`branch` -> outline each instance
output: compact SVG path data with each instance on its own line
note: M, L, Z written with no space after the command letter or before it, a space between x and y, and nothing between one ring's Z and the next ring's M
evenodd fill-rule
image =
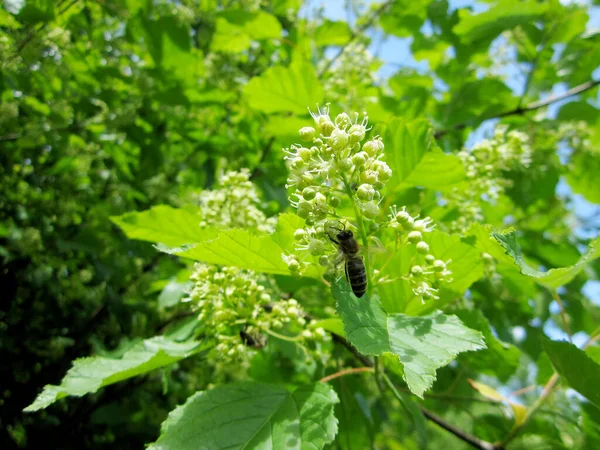
M436 415L432 412L420 405L417 405L420 410L426 418L470 445L480 450L504 450L503 446L498 444L494 444L480 439L465 432L457 428ZM332 333L333 340L341 344L345 347L367 367L373 367L373 362L360 353L345 339L337 335ZM397 390L387 375L384 375L384 379L396 397L402 402L404 401L400 396Z
M331 67L336 60L340 57L348 46L359 36L365 31L370 28L380 15L392 4L393 0L388 0L379 6L373 13L366 22L355 31L351 33L350 39L348 41L340 50L335 56L328 60L324 67L319 71L319 77L323 76Z
M501 118L513 115L522 115L525 113L539 109L567 98L581 93L600 85L600 80L591 80L589 81L574 87L561 94L530 103L523 107L520 106L516 108L494 115L482 118L477 122L482 123L489 120ZM451 131L463 129L477 121L474 119L454 126L448 129L443 129L434 133L435 138L438 139Z

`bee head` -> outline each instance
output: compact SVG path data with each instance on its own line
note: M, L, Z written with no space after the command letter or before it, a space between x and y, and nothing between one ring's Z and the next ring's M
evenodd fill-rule
M353 238L353 232L349 230L341 230L337 235L338 240L342 241L343 240L347 240Z

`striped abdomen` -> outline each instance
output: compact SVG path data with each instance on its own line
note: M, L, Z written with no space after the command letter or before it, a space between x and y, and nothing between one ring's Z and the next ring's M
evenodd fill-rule
M359 298L365 294L367 286L367 279L365 267L362 257L358 256L354 256L346 261L345 270L347 279L355 295Z

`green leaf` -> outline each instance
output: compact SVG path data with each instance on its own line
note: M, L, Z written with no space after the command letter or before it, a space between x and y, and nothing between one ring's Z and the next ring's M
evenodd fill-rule
M383 30L387 33L393 34L400 37L406 37L416 35L427 17L427 12L428 6L431 0L421 1L417 2L412 0L397 0L392 3L391 7L382 14L380 18L380 24Z
M436 189L450 188L464 180L465 175L463 166L458 157L443 153L435 143L432 126L428 120L422 119L408 121L398 118L394 118L387 124L384 134L387 161L393 172L392 178L388 183L388 188L393 189L400 185L421 186Z
M488 348L475 354L466 353L463 358L467 361L469 367L491 376L495 376L505 384L519 366L521 353L517 347L499 340L492 332L489 322L479 310L463 310L457 312L457 315L465 325L471 328L482 332Z
M455 316L448 316L438 312L425 317L413 317L402 314L389 314L384 311L377 297L364 297L360 299L354 296L346 282L343 281L332 285L332 291L337 303L338 312L343 320L347 338L357 350L366 355L378 356L387 352L397 355L404 368L403 377L411 391L421 398L425 390L430 389L436 378L436 370L448 364L461 352L483 349L485 345L482 334L468 328Z
M74 361L73 367L69 370L59 386L47 385L31 405L23 410L29 412L44 409L56 401L67 396L82 396L86 394L95 392L102 387L169 365L175 362L188 357L201 350L200 343L195 341L178 343L161 336L141 341L128 351L119 359L114 359L103 357L91 357L78 359Z
M296 60L289 67L277 66L271 67L258 77L253 77L244 88L244 94L250 106L266 113L283 112L293 112L305 115L308 107L314 107L323 100L323 91L313 66L300 60Z
M319 25L315 31L314 38L316 46L341 45L347 44L351 37L351 31L348 23L341 21L332 21L327 19L320 25Z
M587 251L579 260L576 264L567 267L552 269L543 273L534 269L525 262L522 255L516 239L516 231L512 231L505 233L492 232L492 235L496 240L505 250L507 255L513 258L515 264L519 267L522 274L532 277L538 283L549 288L556 288L568 284L584 267L588 263L600 257L600 238L597 238L590 243Z
M259 11L253 12L241 10L227 10L218 14L216 21L216 27L211 46L213 51L218 51L234 53L243 51L249 48L253 40L262 40L280 37L282 29L280 24L276 17L263 11Z
M210 228L200 228L201 217L197 212L184 209L179 209L164 205L158 205L148 210L140 212L132 212L119 216L114 216L110 219L122 229L128 238L163 244L175 247L200 241L206 239L214 239L218 234L218 230Z
M19 11L18 18L21 23L32 25L41 22L51 21L55 16L54 0L27 0L24 7Z
M334 416L334 406L339 401L335 392L329 385L321 383L302 386L291 393L285 389L274 385L249 382L244 382L219 386L211 390L198 392L189 398L185 404L173 410L163 424L159 438L148 450L193 450L204 448L213 450L224 449L228 450L258 448L314 450L322 448L333 440L337 432L337 420Z
M488 10L479 14L473 15L468 10L464 9L459 10L460 21L452 30L459 36L464 43L476 43L479 45L486 46L502 32L516 27L520 25L526 25L539 18L546 12L548 6L543 3L532 0L527 1L517 0L500 0L497 4Z
M558 374L565 379L570 386L597 406L600 406L600 391L598 387L600 384L600 365L588 357L585 352L579 349L571 343L565 342L552 341L548 339L544 339L542 343L543 347L551 362Z
M600 173L600 151L595 151L585 150L576 152L569 163L569 170L566 175L566 178L573 191L582 195L589 201L593 203L600 203L600 189L598 185L598 179L597 174Z

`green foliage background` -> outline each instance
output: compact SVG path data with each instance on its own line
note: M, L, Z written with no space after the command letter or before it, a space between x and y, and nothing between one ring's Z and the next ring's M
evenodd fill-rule
M462 354L452 363L429 360L427 368L438 379L423 400L407 399L403 408L360 375L332 380L336 395L317 382L331 371L306 370L290 350L266 352L254 365L251 378L283 403L272 406L282 418L296 401L297 435L330 448L467 448L465 443L422 419L418 404L487 442L504 441L519 418L518 407L484 401L465 380L474 379L507 393L532 386L517 401L531 408L554 373L588 400L563 389L555 392L509 444L509 448L596 448L600 447L599 352L594 340L600 330L600 309L583 288L600 275L597 213L600 200L600 119L598 77L600 34L587 26L591 5L563 4L557 1L499 0L456 8L444 1L389 1L365 6L349 1L347 22L328 19L300 1L38 0L4 1L0 13L0 244L2 302L0 312L0 447L5 448L140 448L149 443L177 442L168 432L182 426L182 410L203 411L211 397L238 395L235 374L224 374L221 389L199 395L215 381L213 370L202 362L203 345L189 343L190 309L179 302L188 286L189 263L132 238L169 245L198 244L185 257L220 264L231 254L239 255L238 266L276 274L283 292L305 291L303 305L316 318L332 299L320 303L311 293L315 282L290 278L279 256L259 261L247 257L222 234L219 241L200 241L193 227L197 192L212 188L222 172L249 167L267 217L287 212L286 169L280 149L298 141L298 128L312 123L306 108L330 102L333 112L367 110L375 132L383 136L393 174L385 204L407 205L439 223L429 245L453 258L454 280L437 304L406 304L401 284L380 288L381 303L357 303L338 292L339 309L350 341L366 356L390 352L402 355L406 348L366 349L371 342L353 342L347 325L358 311L387 333L379 318L386 313L386 327L405 314L418 321L439 309L472 329L471 346L449 348L452 359L462 350L481 348L478 336L484 336L487 350ZM464 211L437 201L446 192L472 189L456 152L483 133L479 125L499 122L527 134L534 152L527 170L504 168L498 176L511 182L496 202L476 199L485 217L460 236L445 234ZM383 62L357 51L354 62L338 53L370 40L374 33L410 39L413 58L427 63L427 71L401 66L389 77L374 77ZM35 414L23 412L46 384L59 385L75 358L92 355L104 358L106 373L94 365L95 381L72 397ZM289 247L297 216L287 217L275 235L254 240L265 256ZM335 441L305 429L304 420L334 411L339 425ZM590 339L585 351L543 337L547 329L575 337L579 347ZM522 91L512 91L504 77L516 66L522 73ZM333 353L343 368L353 356L336 344ZM401 380L408 366L388 365L392 379ZM40 409L65 395L51 391ZM432 382L414 388L405 377L412 392L421 395ZM494 258L493 268L483 263L482 251ZM576 214L584 198L589 218ZM111 361L124 356L117 376ZM153 208L154 215L124 215ZM206 260L207 248L222 254ZM317 393L330 400L319 405ZM170 335L168 342L152 336Z

